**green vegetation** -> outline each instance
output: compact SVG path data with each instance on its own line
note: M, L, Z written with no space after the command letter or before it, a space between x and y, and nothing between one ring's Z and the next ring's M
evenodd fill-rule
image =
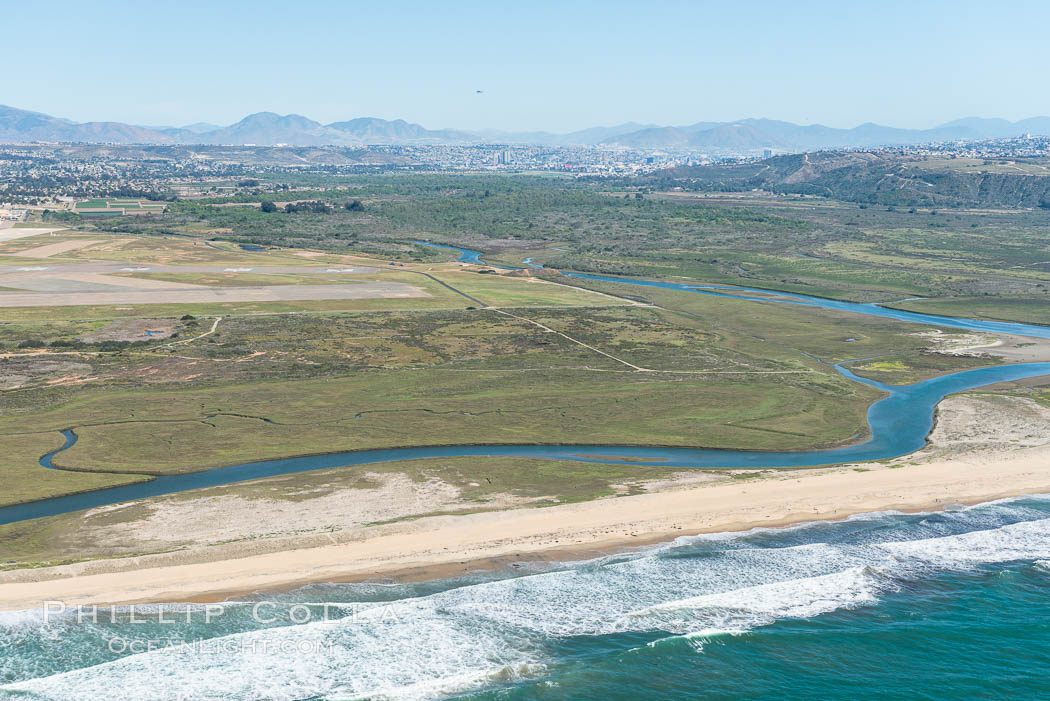
M56 431L19 434L8 434L4 436L3 478L5 484L1 504L9 504L38 499L50 495L74 493L141 481L146 478L142 476L48 470L40 466L38 461L42 455L61 446L65 439Z
M301 284L385 280L419 286L429 297L354 300L4 309L0 318L0 389L0 436L17 446L0 458L0 477L19 487L3 495L5 503L54 495L156 473L187 472L230 463L302 454L408 445L487 443L655 444L762 449L802 449L843 444L864 433L866 409L880 393L840 377L830 365L844 361L860 375L898 384L999 360L931 353L927 329L887 319L561 276L555 271L504 273L454 263L455 253L418 245L420 239L479 248L490 262L517 266L525 256L552 267L667 280L721 283L894 304L903 308L1043 322L1050 290L1050 212L911 212L801 198L710 199L683 192L651 193L652 181L596 182L563 178L440 175L338 176L300 174L295 182L313 189L274 193L169 203L163 212L77 223L81 234L115 233L101 246L61 254L67 261L101 257L128 263L224 265L374 265L378 272L357 276L245 273L129 272L128 277L209 285ZM447 464L443 476L471 495L477 471L499 476L505 492L570 500L604 495L628 472L657 468L477 460ZM180 319L175 338L133 344L82 344L75 340L120 318ZM100 473L42 472L36 461L65 427L76 427L81 440L56 463ZM249 242L267 250L248 253L238 247Z
M773 353L775 348L806 357L813 356L827 365L856 359L885 360L904 363L898 371L884 371L870 377L892 384L909 383L951 371L995 363L994 359L953 356L926 352L930 345L930 340L921 334L930 328L888 319L774 303L766 304L657 288L628 287L613 283L569 278L575 284L615 294L629 293L635 298L679 314L673 316L674 323L727 334L737 349L743 344L760 344L765 353ZM949 339L962 332L945 329ZM860 376L869 376L863 369L853 368Z
M849 205L815 198L697 196L685 192L649 193L641 200L627 194L653 187L653 181L594 182L553 177L440 175L303 177L312 190L295 191L296 213L233 205L259 202L269 195L244 195L170 204L165 213L85 223L101 231L187 237L184 246L196 239L294 248L313 247L333 253L354 253L420 263L453 259L455 254L414 244L419 238L485 250L487 260L517 266L525 256L554 269L737 284L859 301L891 302L909 297L982 297L1032 300L1037 306L1050 297L1050 210L1008 212L924 209ZM1006 318L1031 319L1023 304L999 306ZM680 189L689 179L655 183ZM290 258L290 251L271 252L267 256Z
M350 250L419 260L440 259L446 255L410 243L420 237L462 242L497 240L546 241L568 237L606 240L609 247L625 247L639 251L684 244L706 232L734 232L748 236L806 229L806 223L759 211L672 205L658 201L626 199L596 191L585 184L553 178L414 175L410 177L362 177L355 180L355 196L361 207L342 207L326 213L265 213L254 207L223 206L246 201L262 202L262 195L174 203L163 216L94 222L100 230L122 233L205 235L236 242L286 246L307 246L330 250ZM346 195L319 190L296 192L297 200L338 202Z
M88 215L92 212L84 212L80 210L103 209L124 210L125 214L155 213L161 213L168 203L138 199L126 198L95 198L76 203L75 210L79 213Z
M720 375L683 378L669 375L565 370L448 372L437 370L362 373L347 377L291 382L265 382L186 390L88 391L55 407L5 419L0 425L3 436L17 435L30 425L40 431L76 425L80 441L56 459L58 464L87 470L160 473L192 471L236 462L311 453L409 445L477 443L567 443L586 438L597 443L700 445L715 447L804 448L838 443L863 430L866 407L879 393L821 373L758 376L745 385ZM5 456L2 464L5 477L23 482L41 498L63 489L31 482L40 468L23 457L13 460Z
M1050 300L1039 297L998 297L982 296L980 297L962 297L946 299L927 299L893 303L886 306L894 308L924 313L973 318L984 318L1011 321L1018 321L1031 324L1050 325Z

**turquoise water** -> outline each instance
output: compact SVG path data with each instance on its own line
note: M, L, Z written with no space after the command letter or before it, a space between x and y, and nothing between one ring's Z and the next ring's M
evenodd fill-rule
M253 601L235 603L205 624L203 607L177 605L142 607L134 613L142 623L130 623L128 609L118 609L113 623L104 611L97 622L80 622L68 611L44 625L40 611L0 614L0 697L36 699L332 699L361 698L582 699L1047 698L1050 645L1050 497L1028 497L933 514L871 514L836 523L816 522L791 528L686 537L661 547L539 571L527 569L417 584L347 584L310 586L264 605L266 624L252 618ZM150 641L156 651L133 653L120 648ZM288 619L311 611L313 621L292 625ZM175 623L159 623L161 612Z
M319 584L277 597L227 603L220 612L201 605L165 605L100 611L94 620L67 611L45 620L41 611L0 613L0 699L228 699L468 698L473 699L857 699L1050 698L1050 496L1031 496L931 514L869 514L838 522L816 522L785 529L694 536L628 554L540 569L529 564L499 572L413 584ZM923 445L937 400L950 393L999 381L1050 373L1050 362L976 369L898 388L840 373L889 393L869 411L872 439L847 448L801 453L779 453L595 446L473 446L369 451L240 465L0 510L0 523L260 476L411 457L508 454L579 459L592 452L639 458L668 458L662 465L777 466L860 460L909 452ZM900 313L903 320L988 331L1003 331L1000 323ZM793 295L786 302L887 316L878 308ZM1012 332L1050 338L1050 328L1013 324ZM66 431L67 445L42 459L43 464L76 441L75 432ZM719 295L718 287L692 291Z

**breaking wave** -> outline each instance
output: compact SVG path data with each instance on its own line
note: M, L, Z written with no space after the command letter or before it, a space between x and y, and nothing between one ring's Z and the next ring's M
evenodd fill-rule
M203 607L172 624L78 623L68 614L45 625L39 612L0 614L0 689L15 697L80 700L195 699L434 698L545 676L568 640L603 640L613 646L621 635L624 650L672 636L702 641L713 636L742 634L784 619L801 619L878 604L880 598L938 573L1022 560L1044 568L1050 560L1050 499L1025 498L936 514L874 514L834 523L817 522L791 528L686 537L659 548L513 577L465 580L419 586L330 585L308 588L281 600L275 609L331 607L332 620L263 626L249 616L250 604L231 605L220 623L203 624ZM109 640L121 637L191 641L139 652L108 651ZM167 610L159 606L138 609L147 616Z

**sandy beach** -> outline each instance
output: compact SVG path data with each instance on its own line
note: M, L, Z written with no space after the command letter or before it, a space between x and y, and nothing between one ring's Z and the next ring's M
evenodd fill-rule
M752 473L747 479L670 482L651 492L541 508L516 508L458 515L431 516L342 532L336 537L313 539L309 548L291 541L268 544L270 552L234 544L170 553L0 572L0 610L39 608L44 601L105 604L170 601L214 601L263 590L287 590L306 583L404 577L437 578L472 569L510 566L517 561L577 558L670 540L682 535L781 526L805 521L841 519L854 514L891 510L922 511L1034 493L1050 493L1050 410L1024 399L952 397L943 402L930 446L920 453L885 464L878 463L809 470Z

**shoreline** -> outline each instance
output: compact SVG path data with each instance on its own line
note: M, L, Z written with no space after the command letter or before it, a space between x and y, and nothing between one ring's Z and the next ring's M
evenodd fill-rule
M459 515L427 516L325 536L328 544L262 543L263 552L246 544L207 547L161 554L88 561L67 565L0 572L0 610L38 609L44 601L65 601L67 605L190 602L210 603L262 592L288 591L310 583L378 580L412 581L442 579L469 572L590 558L669 542L681 536L787 526L806 522L839 520L858 514L886 511L923 512L1032 494L1050 493L1050 445L938 457L912 456L913 462L890 466L874 463L766 474L754 479L732 480L547 507L508 509Z
M630 540L615 539L605 543L598 542L588 545L568 545L543 550L480 558L473 560L418 565L382 572L380 576L350 575L319 581L309 579L287 582L269 587L210 592L181 599L176 598L161 600L146 599L121 602L102 602L97 605L199 604L233 602L261 594L285 594L313 584L334 584L376 582L408 583L436 581L474 574L504 571L510 574L520 567L522 572L530 572L523 568L531 566L556 566L561 563L581 561L632 554L650 548L672 544L677 538L720 533L743 533L755 529L782 529L812 523L836 523L859 515L879 513L879 511L846 512L827 518L789 518L737 528L713 529L688 533L674 532L648 535ZM1037 491L949 503L932 503L927 505L884 510L906 514L935 513L956 506L969 507L1019 497L1050 494L1050 486L1046 492ZM4 608L0 598L0 613L9 610Z

